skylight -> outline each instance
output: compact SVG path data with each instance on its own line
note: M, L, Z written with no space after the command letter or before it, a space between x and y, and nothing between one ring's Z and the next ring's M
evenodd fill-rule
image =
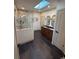
M49 2L45 0L43 0L33 8L37 9L41 9L47 6L48 6Z

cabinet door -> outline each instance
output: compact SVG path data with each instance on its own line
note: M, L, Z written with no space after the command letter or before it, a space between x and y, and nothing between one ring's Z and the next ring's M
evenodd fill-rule
M41 27L41 32L44 37L51 43L52 42L53 30L51 30L47 28Z
M17 44L21 44L22 40L22 31L20 30L21 31L16 31L16 32Z

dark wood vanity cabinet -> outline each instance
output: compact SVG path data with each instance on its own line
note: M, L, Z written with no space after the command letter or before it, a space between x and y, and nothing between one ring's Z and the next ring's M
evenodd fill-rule
M52 42L53 30L49 29L50 28L41 27L41 34L50 42Z

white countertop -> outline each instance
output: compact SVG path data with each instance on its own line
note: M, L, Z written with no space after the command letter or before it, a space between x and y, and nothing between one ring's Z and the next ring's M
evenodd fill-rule
M21 31L28 30L32 30L32 28L28 28L18 29L17 27L16 31Z
M56 29L49 28L45 26L42 27L47 28L51 30L55 30Z

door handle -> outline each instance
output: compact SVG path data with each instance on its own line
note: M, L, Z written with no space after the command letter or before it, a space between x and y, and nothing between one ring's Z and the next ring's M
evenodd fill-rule
M54 32L59 33L57 30Z

